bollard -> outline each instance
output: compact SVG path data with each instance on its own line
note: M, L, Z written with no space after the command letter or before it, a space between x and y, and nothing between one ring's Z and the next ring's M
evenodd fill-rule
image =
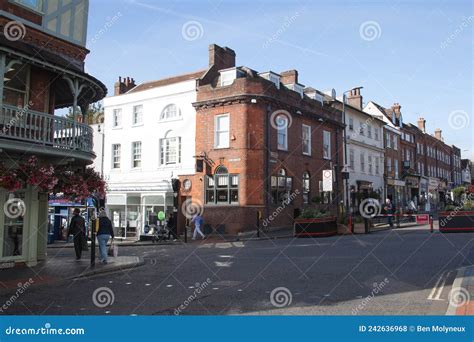
M352 217L352 213L350 216L349 214L349 218L348 222L351 235L352 234L354 233L354 229Z
M430 225L430 232L433 233L433 217L431 216L429 217Z
M257 212L257 224L256 222L257 230L257 237L260 238L260 225L261 213L258 209Z

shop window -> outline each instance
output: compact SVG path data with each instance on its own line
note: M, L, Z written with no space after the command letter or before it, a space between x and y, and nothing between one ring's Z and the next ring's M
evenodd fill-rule
M206 176L205 183L206 190L205 199L205 204L216 204L220 205L229 204L238 204L239 200L239 175L235 174L229 174L227 168L220 166L216 170L213 176Z
M3 257L18 256L22 255L23 234L24 222L24 215L26 211L25 202L25 192L8 193L5 198L5 209L8 209L9 202L12 206L16 206L14 215L5 215L9 210L5 210L3 229L4 229L3 233L2 254Z
M271 188L272 204L281 204L289 200L289 195L292 189L292 177L287 176L285 169L280 169L277 176L271 176Z

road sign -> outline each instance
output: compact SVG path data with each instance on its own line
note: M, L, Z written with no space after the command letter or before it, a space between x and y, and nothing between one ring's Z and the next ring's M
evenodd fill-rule
M333 174L332 170L323 170L323 191L333 191Z
M429 223L429 215L427 214L420 214L416 215L416 224L419 225L425 225Z

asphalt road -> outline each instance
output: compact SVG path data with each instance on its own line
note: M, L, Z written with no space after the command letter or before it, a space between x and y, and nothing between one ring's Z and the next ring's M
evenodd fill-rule
M445 315L448 303L448 295L458 267L474 263L474 234L464 233L451 234L431 233L425 229L404 229L353 236L342 236L314 239L286 239L225 243L196 243L184 245L121 247L120 254L143 256L147 264L135 269L56 284L40 285L30 288L7 309L6 314L89 315L134 315L245 314L352 315ZM67 249L61 253L73 253ZM0 301L5 302L7 298L3 296Z

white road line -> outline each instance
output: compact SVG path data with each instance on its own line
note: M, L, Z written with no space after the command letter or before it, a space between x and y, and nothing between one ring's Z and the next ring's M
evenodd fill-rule
M451 272L452 271L444 271L439 277L436 283L427 299L430 300L441 300L440 297L446 283L448 277Z

